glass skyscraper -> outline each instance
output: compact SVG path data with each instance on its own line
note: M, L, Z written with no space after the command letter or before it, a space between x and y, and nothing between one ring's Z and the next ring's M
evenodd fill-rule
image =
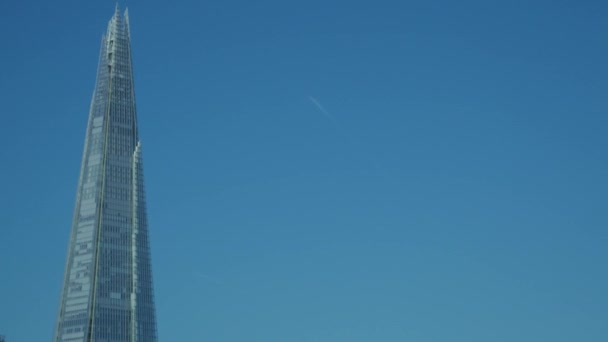
M66 266L54 342L156 342L157 338L146 208L143 180L141 146L138 135L131 55L128 11L121 15L117 7L102 38L96 83L91 104Z

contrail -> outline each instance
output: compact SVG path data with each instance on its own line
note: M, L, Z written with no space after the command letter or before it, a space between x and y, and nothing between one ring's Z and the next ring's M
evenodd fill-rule
M325 109L318 100L311 96L308 96L309 100L316 106L318 110L334 123L336 125L337 125L337 121L334 116Z

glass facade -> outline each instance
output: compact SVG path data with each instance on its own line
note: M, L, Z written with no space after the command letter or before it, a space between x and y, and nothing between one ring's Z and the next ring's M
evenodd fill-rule
M143 174L141 147L138 135L130 43L128 13L120 14L117 8L102 39L96 84L91 104L66 266L54 342L157 342L155 315Z

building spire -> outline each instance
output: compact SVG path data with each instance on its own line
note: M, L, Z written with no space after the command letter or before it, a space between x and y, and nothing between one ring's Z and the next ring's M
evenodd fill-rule
M115 6L115 11L113 17L114 18L118 19L120 15L120 8L119 3L120 2L116 1Z
M80 175L76 196L76 200L55 332L54 342L91 342L101 335L105 341L126 342L157 342L156 327L148 231L143 183L143 170L138 132L133 74L128 26L117 3L102 42L96 83L91 102Z

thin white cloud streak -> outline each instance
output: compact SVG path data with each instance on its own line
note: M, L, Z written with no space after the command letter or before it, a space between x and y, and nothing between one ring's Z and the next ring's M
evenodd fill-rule
M337 121L333 115L327 111L319 101L315 98L311 96L308 96L309 100L316 106L319 111L336 125L337 125Z

